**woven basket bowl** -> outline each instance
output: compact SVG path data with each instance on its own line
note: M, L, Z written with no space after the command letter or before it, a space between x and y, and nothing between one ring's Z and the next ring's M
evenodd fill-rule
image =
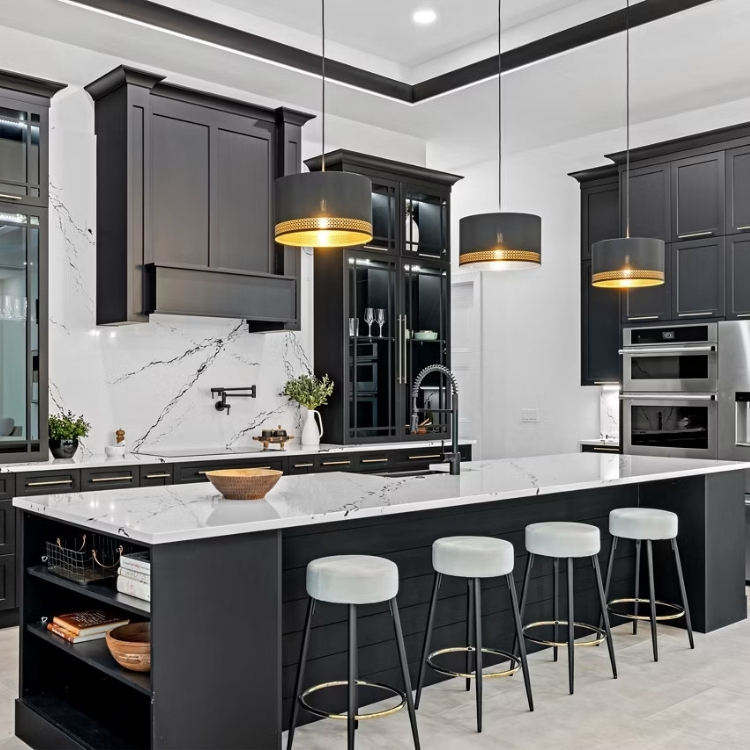
M120 666L131 671L142 672L150 671L151 665L150 622L134 623L116 628L106 633L106 643L111 654Z
M284 472L268 469L226 469L206 472L206 476L216 489L226 500L252 500L263 499L270 490L274 487Z

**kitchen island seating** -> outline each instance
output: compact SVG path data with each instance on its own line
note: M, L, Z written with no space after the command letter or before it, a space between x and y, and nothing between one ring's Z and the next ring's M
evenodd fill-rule
M606 640L608 646L613 676L617 678L615 655L598 558L600 547L600 533L598 527L589 524L569 522L542 522L528 525L525 530L525 543L528 554L521 599L521 616L523 620L529 590L532 567L536 556L553 558L553 620L526 624L523 629L524 636L534 643L553 647L553 654L556 661L558 647L568 647L569 693L574 694L574 647L597 645ZM574 602L574 559L589 557L593 564L600 603L603 628L575 621ZM567 559L567 620L559 620L558 587L559 559ZM552 641L527 635L529 630L552 625L553 631ZM575 641L575 627L594 633L594 640ZM567 626L567 641L558 641L558 628L561 624Z
M605 594L608 598L615 553L619 539L635 540L636 550L635 587L634 598L618 599L608 602L608 609L617 616L633 620L633 634L637 632L638 620L650 620L654 661L658 661L657 621L672 620L684 617L691 650L695 647L681 561L677 544L678 524L678 517L675 513L664 510L640 507L614 509L609 514L609 527L612 537L606 577ZM680 591L683 606L657 601L655 597L653 553L653 541L669 540L674 554ZM649 599L639 598L641 542L646 540L649 589ZM639 615L638 610L640 603L649 603L649 615ZM618 610L617 605L633 604L633 613L626 613ZM666 614L656 615L657 604L667 610Z
M514 549L510 542L493 537L473 536L457 536L438 539L432 546L432 558L435 574L418 680L416 703L419 707L427 665L444 675L466 678L466 690L470 689L470 679L475 678L476 694L477 732L482 732L482 683L484 678L495 678L513 675L522 667L529 708L533 712L533 701L524 642L521 636L521 619L513 577ZM443 648L430 654L430 643L439 589L443 575L468 578L467 646ZM481 579L505 576L507 581L517 636L520 640L520 656L483 646L481 594ZM447 669L434 663L437 657L458 652L466 652L466 670L462 672ZM483 658L485 654L510 662L509 668L503 671L483 673Z
M339 555L315 559L307 565L306 587L309 598L288 735L287 750L291 750L300 707L321 718L343 719L347 721L348 750L355 750L355 731L359 720L382 717L395 713L407 705L415 750L421 750L402 630L396 598L399 587L399 574L396 564L382 557L363 555ZM396 643L404 687L404 692L389 686L357 679L357 606L385 602L389 603L394 626ZM317 604L322 602L348 605L348 680L322 683L302 691L313 616ZM307 699L314 693L327 688L348 686L348 709L346 713L332 714L312 706ZM358 714L358 690L360 686L381 690L400 697L401 701L397 706L364 714Z

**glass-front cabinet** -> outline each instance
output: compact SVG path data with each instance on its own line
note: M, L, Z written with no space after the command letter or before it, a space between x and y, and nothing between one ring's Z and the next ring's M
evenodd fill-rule
M448 193L427 187L404 184L402 188L402 199L404 215L404 232L403 255L437 260L448 261Z
M0 202L16 202L20 204L46 206L48 198L47 179L45 165L47 160L46 147L46 139L41 136L47 129L47 110L43 107L38 107L10 99L0 98Z
M41 294L46 286L46 270L40 248L46 246L47 212L43 209L21 209L18 205L0 204L0 462L6 454L28 454L29 460L34 460L42 451L42 441L46 439L47 396L45 377L40 377L41 367L46 356L46 304L41 303L46 296Z

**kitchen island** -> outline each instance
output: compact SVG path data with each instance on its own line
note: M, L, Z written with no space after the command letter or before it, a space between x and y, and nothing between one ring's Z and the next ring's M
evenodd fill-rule
M20 694L16 706L16 734L34 748L64 747L243 748L268 750L279 748L290 705L306 605L305 568L312 559L331 554L376 554L398 563L401 579L399 598L410 668L415 677L432 584L431 543L438 537L456 534L496 535L513 542L516 550L516 582L523 574L525 525L538 521L571 520L596 524L602 531L602 560L608 553L607 515L615 508L641 505L676 511L681 521L679 538L694 629L707 633L746 617L744 581L744 471L750 464L729 462L581 453L463 464L461 477L442 473L402 478L336 473L283 478L265 500L245 503L224 500L205 484L119 490L15 499L19 512L22 568ZM151 605L124 596L103 584L89 590L49 575L42 561L47 541L84 533L104 535L135 549L150 549L152 569ZM40 628L40 618L104 603L137 619L151 619L153 671L145 676L120 670L105 650L58 644ZM370 681L401 684L386 604L363 607L360 618L359 676ZM312 635L307 676L310 684L339 678L346 670L346 607L320 606ZM446 579L433 638L434 648L460 644L465 638L466 582ZM487 634L493 633L493 647L510 650L513 630L504 582L489 580L483 588ZM551 566L536 565L528 596L526 620L547 619L551 613ZM597 622L597 604L591 567L582 563L576 577L576 619ZM632 546L619 544L611 596L631 595L634 565ZM656 587L662 600L680 601L670 553L656 548ZM326 708L339 711L343 705L332 697Z

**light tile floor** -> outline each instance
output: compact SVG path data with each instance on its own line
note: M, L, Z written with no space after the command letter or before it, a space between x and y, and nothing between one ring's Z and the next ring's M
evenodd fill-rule
M685 632L668 626L659 626L660 662L653 663L648 624L634 637L628 624L614 628L619 680L612 680L606 648L576 649L576 694L568 696L566 654L562 649L559 663L553 663L550 650L529 657L536 711L528 713L521 675L509 679L485 680L484 731L480 736L475 731L475 707L473 693L464 692L462 680L451 680L426 689L418 715L423 750L507 750L511 749L576 750L611 748L626 750L745 750L750 747L750 619L708 635L696 634L696 650L689 650ZM27 750L27 746L13 736L13 700L17 694L17 629L0 630L0 750ZM406 711L380 720L359 722L357 750L407 750L412 747ZM294 744L295 750L333 750L346 747L345 722L322 721L298 729Z

